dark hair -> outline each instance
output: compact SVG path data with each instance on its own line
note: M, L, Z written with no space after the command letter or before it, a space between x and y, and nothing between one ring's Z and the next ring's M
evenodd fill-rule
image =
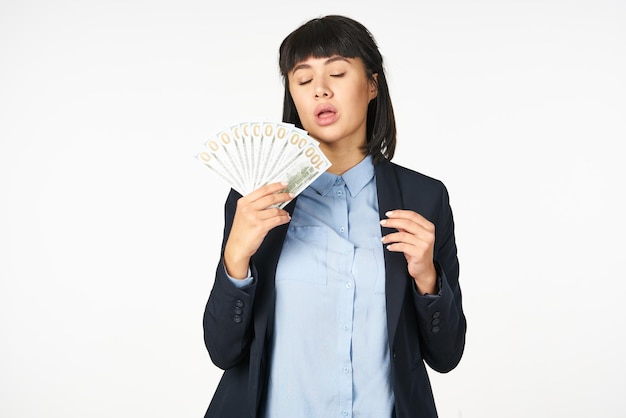
M367 28L355 20L343 16L330 15L310 20L289 34L282 42L279 49L279 66L284 85L283 121L294 124L302 129L302 125L289 89L288 74L296 64L311 57L322 58L337 55L349 58L360 58L363 62L368 79L377 84L377 96L369 103L367 115L366 140L366 150L373 158L375 162L384 159L391 160L395 151L396 139L396 127L393 109L383 66L383 59L374 38ZM377 73L377 80L372 76Z

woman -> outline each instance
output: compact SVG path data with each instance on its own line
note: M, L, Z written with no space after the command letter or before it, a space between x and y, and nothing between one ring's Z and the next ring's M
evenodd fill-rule
M439 181L391 163L396 141L395 121L380 52L370 32L358 22L343 16L327 16L309 21L286 37L280 47L279 63L285 86L283 121L296 124L316 139L333 165L297 197L284 193L285 183L268 184L243 197L232 190L225 205L225 226L222 256L204 315L205 343L213 362L225 371L205 417L398 417L437 417L425 363L438 372L451 371L460 361L464 348L466 324L462 308L453 220L445 186ZM289 202L283 211L274 205Z

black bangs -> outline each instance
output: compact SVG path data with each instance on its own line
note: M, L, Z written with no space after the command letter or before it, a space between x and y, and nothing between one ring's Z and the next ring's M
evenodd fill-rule
M364 50L363 45L363 39L368 39L372 42L373 38L366 28L357 22L340 16L327 16L311 20L294 32L283 41L280 47L279 64L281 75L287 76L289 72L298 63L310 57L317 58L329 57L335 55L351 58L366 58L373 52ZM376 71L372 67L369 71ZM367 68L367 58L365 62Z

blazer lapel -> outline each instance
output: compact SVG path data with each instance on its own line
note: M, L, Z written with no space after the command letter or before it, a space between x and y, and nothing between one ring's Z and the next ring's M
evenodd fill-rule
M391 252L384 249L385 269L385 289L388 333L390 346L392 346L394 339L397 325L408 282L407 276L406 261L403 253ZM403 208L402 195L396 173L391 163L384 161L375 165L376 180L380 219L385 219L387 211ZM387 228L381 227L381 232L383 236L396 230Z
M263 278L263 282L258 283L257 292L261 292L256 297L255 313L256 317L255 322L255 332L257 336L265 334L268 326L273 326L267 322L272 319L274 309L275 287L275 275L279 258L288 228L289 224L285 224L277 227L269 231L262 245L254 256L254 263ZM296 197L283 208L292 216L295 207Z
M255 313L254 327L255 337L254 344L250 352L250 367L249 390L253 412L257 410L260 404L263 391L264 380L261 376L262 370L262 359L269 353L265 353L267 334L272 333L275 301L275 275L278 262L289 224L285 224L272 229L267 235L258 251L253 257L253 262L259 274L263 279L258 281L254 307ZM284 209L292 216L296 199L294 198Z

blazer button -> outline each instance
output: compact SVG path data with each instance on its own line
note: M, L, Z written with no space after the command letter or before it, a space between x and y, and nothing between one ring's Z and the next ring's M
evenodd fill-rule
M235 301L235 306L239 308L243 308L244 307L244 303L243 301L238 299L238 300Z
M439 318L440 317L440 313L441 312L437 311L433 313L432 318L435 319Z
M234 315L232 319L233 319L233 321L237 323L241 323L242 321L242 319L240 315Z
M238 315L242 314L243 312L243 310L239 307L235 307L234 309L234 313Z
M439 319L435 319L432 321L432 325L437 325L441 322L440 321Z
M441 329L437 326L433 326L432 331L434 333L438 333L440 330Z

